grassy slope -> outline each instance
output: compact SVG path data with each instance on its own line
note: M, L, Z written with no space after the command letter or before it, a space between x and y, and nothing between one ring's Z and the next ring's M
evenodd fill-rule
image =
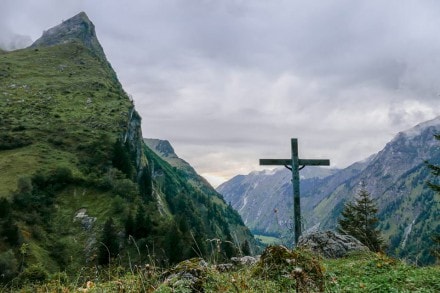
M98 142L101 136L106 134L113 140L121 133L121 126L127 120L130 103L109 66L99 59L90 54L86 48L79 44L70 44L36 49L25 49L0 55L0 126L0 136L23 141L30 145L10 150L0 150L0 196L5 197L15 188L18 177L27 174L32 174L38 169L50 169L56 166L66 166L72 169L75 175L81 176L78 166L79 146Z
M324 284L325 292L440 292L440 266L417 268L379 254L357 254L349 257L335 260L324 260L322 264L325 270L324 277ZM138 273L122 275L115 270L111 271L99 271L92 276L79 276L75 279L62 281L58 278L44 284L28 286L24 291L33 291L40 290L52 292L64 290L66 291L89 287L88 292L100 292L104 291L119 292L122 288L130 292L140 292L144 291L153 292L191 292L185 283L180 283L180 288L172 288L163 282L162 271L157 268L151 268L147 275ZM253 274L254 268L243 268L236 271L221 273L210 266L204 287L205 292L295 292L295 281L290 278L281 276L277 279L271 279L258 277Z
M98 155L99 147L106 144L111 146L125 129L132 105L107 62L97 57L81 44L72 43L36 49L26 49L0 54L0 197L11 197L20 177L29 177L38 172L46 173L63 166L71 170L77 181L88 181L91 174L86 163ZM91 239L90 235L96 236L102 223L110 213L116 214L112 209L121 199L111 195L107 192L88 185L74 184L65 189L57 192L55 203L55 211L50 216L52 220L49 226L32 221L35 217L33 211L19 217L23 218L17 223L24 241L28 246L26 263L39 263L51 271L56 271L59 266L53 262L51 253L59 253L58 258L65 258L65 266L73 265L72 271L78 263L84 263L84 244ZM81 208L86 208L88 215L97 219L92 231L84 231L80 223L73 223L74 214ZM116 221L117 226L123 226Z
M150 159L157 156L167 163L168 167L164 167L163 163L159 163L157 159L153 166L157 165L162 168L167 170L166 174L173 175L174 177L184 179L185 182L179 183L186 186L187 182L189 186L185 188L191 189L195 193L202 193L208 197L212 205L216 205L221 210L228 210L228 206L220 194L202 177L198 174L196 172L191 165L182 159L176 156L165 156L155 149L159 140L151 139L144 139L146 146L146 156L150 158ZM241 243L246 239L250 242L252 247L257 250L256 244L248 228L244 226L238 213L234 211L234 216L228 215L228 222L233 232L234 241ZM205 206L200 206L197 210L205 210ZM206 223L212 222L214 219L207 218ZM221 233L215 237L220 237Z
M48 174L62 166L72 171L75 181L54 193L54 203L47 212L20 211L20 215L14 218L28 250L25 258L26 264L41 263L46 270L53 272L62 267L72 273L87 261L93 261L103 223L109 216L113 217L118 231L124 231L124 221L130 211L135 214L141 198L101 188L95 184L109 179L116 183L115 175L106 171L110 167L114 142L124 132L132 105L108 63L91 52L80 43L71 43L55 46L20 50L0 55L0 197L12 197L22 176L28 178L37 173ZM156 157L156 165L167 170L166 183L163 187L158 179L154 184L159 206L165 217L157 220L158 225L171 218L167 201L180 197L197 196L191 200L197 205L185 215L197 221L201 216L205 227L200 233L208 232L209 236L223 238L225 223L231 224L231 231L241 235L240 240L252 238L248 230L233 219L234 214L223 205L213 210L218 205L208 199L208 195L188 185L180 173ZM74 222L74 218L80 209L85 209L88 216L97 220L90 230L85 231L80 221ZM21 256L18 247L13 247L16 257ZM45 214L51 222L40 223ZM0 250L9 249L0 240ZM150 216L156 212L151 204ZM208 219L209 211L215 220ZM164 235L156 235L161 242ZM159 188L165 188L167 192L162 193ZM151 159L154 154L144 154ZM131 257L124 254L121 258Z

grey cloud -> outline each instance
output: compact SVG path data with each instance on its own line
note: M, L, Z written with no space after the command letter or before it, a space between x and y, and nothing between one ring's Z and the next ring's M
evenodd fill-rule
M41 32L84 9L95 24L98 36L126 91L134 97L136 106L143 118L144 136L168 139L175 145L176 152L205 174L221 174L225 177L258 168L257 159L263 156L286 156L290 137L299 137L305 156L326 156L339 166L343 166L379 150L397 132L440 114L440 40L438 34L440 23L440 1L362 1L340 0L322 1L278 0L274 1L196 0L131 1L123 4L119 1L45 1L6 0L0 6L0 28L9 27L14 34L30 34L34 40Z

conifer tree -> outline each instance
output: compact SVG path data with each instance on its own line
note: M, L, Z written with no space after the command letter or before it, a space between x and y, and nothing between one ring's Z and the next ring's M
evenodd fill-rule
M130 211L125 221L125 236L128 238L131 234L131 236L135 236L135 224L134 219L132 215L132 212Z
M376 214L378 210L374 202L370 197L370 193L363 188L360 189L354 202L350 202L346 204L344 209L341 214L342 217L338 219L338 226L337 230L342 233L350 235L357 239L371 250L376 252L382 250L384 244L380 232L377 228L378 220Z
M98 260L99 264L109 264L110 259L116 257L119 252L119 244L117 232L112 218L110 216L105 223L104 226L101 238L101 242L99 247L99 251Z
M431 251L432 255L438 259L439 261L440 259L440 233L437 233L432 236L432 239L435 245L433 247ZM428 162L426 162L428 168L432 170L431 171L432 175L439 179L440 176L440 165L436 165L432 163ZM427 183L429 187L440 195L440 183L435 183L432 181L428 181ZM436 135L435 134L435 138L440 141L440 134Z

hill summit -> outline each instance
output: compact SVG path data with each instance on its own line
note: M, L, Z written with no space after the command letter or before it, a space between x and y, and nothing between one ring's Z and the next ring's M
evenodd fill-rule
M72 42L78 41L82 43L98 56L104 56L104 52L97 38L94 25L87 16L85 12L81 12L69 19L64 21L60 24L46 31L44 31L42 36L31 45L31 48L46 46L50 46Z
M30 48L2 53L0 59L0 190L0 283L31 271L36 265L43 271L76 274L85 266L106 265L114 262L126 267L150 262L166 266L194 256L213 256L217 259L228 258L241 252L236 248L255 246L255 240L238 215L213 188L204 184L190 166L184 170L174 167L145 144L142 137L140 117L105 56L92 24L85 13L81 13L44 33ZM171 155L175 152L169 143L159 141L163 151Z

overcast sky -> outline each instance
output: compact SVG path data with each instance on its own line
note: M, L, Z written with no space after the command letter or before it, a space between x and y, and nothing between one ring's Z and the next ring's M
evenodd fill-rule
M326 1L204 0L89 1L83 0L0 0L0 47L20 47L40 37L43 31L84 10L95 25L98 37L125 90L134 98L136 107L142 117L143 137L167 139L171 142L179 156L186 160L215 185L236 175L259 169L259 158L290 158L290 137L298 137L300 158L329 158L333 167L344 167L379 151L398 132L440 115L440 0L377 1L331 0Z

